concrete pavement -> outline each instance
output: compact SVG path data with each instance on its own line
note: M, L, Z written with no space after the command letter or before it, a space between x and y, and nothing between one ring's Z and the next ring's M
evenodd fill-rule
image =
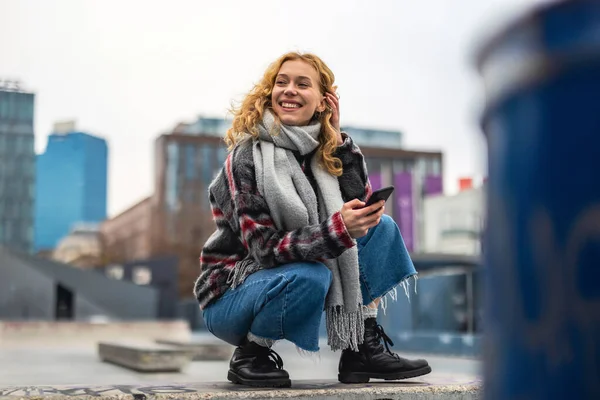
M263 390L251 389L226 382L228 361L215 361L193 362L180 373L140 373L99 361L95 346L45 347L40 345L33 348L4 348L0 353L0 398L14 400L18 398L34 398L50 396L103 399L132 398L139 400L146 398L204 398L209 399L252 398L371 399L431 399L475 399L480 397L480 364L477 360L450 357L428 356L412 354L404 356L415 358L425 357L430 363L434 372L423 377L397 382L374 381L365 385L342 385L337 382L337 364L340 354L331 352L323 342L319 356L301 356L293 345L287 342L280 342L274 348L282 357L293 382L293 388L282 390Z
M93 386L79 385L75 386L27 387L0 388L0 400L30 399L65 399L80 398L102 400L131 398L135 400L160 399L283 399L295 398L359 400L370 399L376 400L391 399L416 400L435 399L449 400L468 399L481 399L481 393L479 382L449 383L431 378L427 383L420 380L412 380L401 383L376 382L368 384L345 385L334 381L317 381L311 380L293 381L293 387L288 389L266 389L248 388L228 383L215 383L168 385L113 385Z

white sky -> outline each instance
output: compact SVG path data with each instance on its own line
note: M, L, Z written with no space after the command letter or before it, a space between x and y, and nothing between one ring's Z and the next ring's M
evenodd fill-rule
M271 0L165 1L133 0L0 0L0 78L20 79L26 88L36 93L36 152L42 152L53 124L56 120L77 119L79 129L105 137L109 142L109 215L113 215L153 192L153 139L182 120L190 121L200 114L223 117L232 100L240 100L274 59L288 50L311 51L320 56L335 72L339 88L342 123L403 130L407 149L441 149L445 155L445 192L454 193L458 176L481 176L485 174L485 143L477 125L483 96L479 79L472 65L474 47L511 16L544 0L339 0L307 0L292 2Z

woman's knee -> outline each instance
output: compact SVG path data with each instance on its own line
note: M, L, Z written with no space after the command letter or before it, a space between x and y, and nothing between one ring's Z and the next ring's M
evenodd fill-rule
M297 263L286 277L295 289L305 294L310 293L319 297L325 296L329 289L332 278L332 273L323 263L315 262L309 263Z
M394 229L398 226L397 225L393 218L390 216L386 214L384 214L381 216L380 223L378 223L384 227Z
M397 233L399 233L399 229L396 223L393 218L388 215L384 214L381 218L379 223L377 226L377 230L381 233L385 235L389 235Z

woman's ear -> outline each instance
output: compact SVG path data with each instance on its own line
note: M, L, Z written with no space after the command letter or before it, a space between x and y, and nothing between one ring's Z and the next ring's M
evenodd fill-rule
M324 96L322 100L319 104L316 109L316 111L320 113L325 111L327 108L326 99Z

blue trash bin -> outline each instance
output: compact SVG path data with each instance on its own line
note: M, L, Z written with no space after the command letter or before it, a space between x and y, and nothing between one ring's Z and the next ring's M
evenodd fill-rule
M480 49L477 64L486 88L487 102L482 124L488 143L489 171L487 204L488 224L485 237L486 297L484 362L485 396L490 399L600 399L600 1L573 0L544 6L516 21Z

